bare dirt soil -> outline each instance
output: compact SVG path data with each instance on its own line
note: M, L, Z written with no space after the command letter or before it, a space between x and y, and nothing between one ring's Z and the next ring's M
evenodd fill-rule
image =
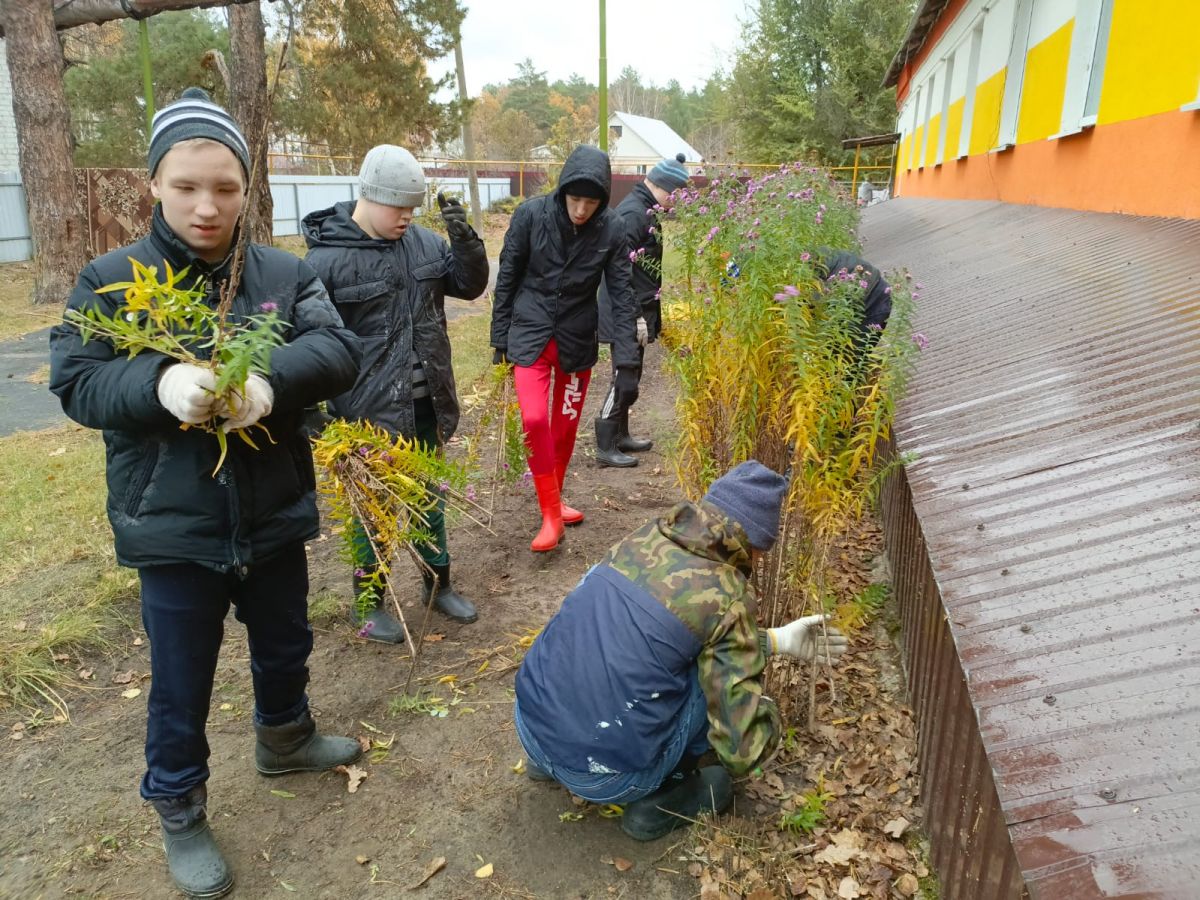
M609 545L678 499L673 473L656 446L634 470L599 468L594 461L591 419L609 383L603 364L597 368L564 497L588 516L555 553L535 555L527 547L539 521L532 488L518 485L497 495L494 534L461 524L450 533L456 587L480 605L480 621L464 627L434 616L409 698L419 694L433 710L400 710L410 651L361 641L341 614L350 604L349 575L334 534L309 546L313 597L339 595L340 611L317 619L310 694L321 730L375 741L361 785L351 794L344 773L260 777L253 768L252 698L245 633L231 615L215 686L208 735L212 749L209 814L236 877L235 897L367 898L424 897L639 898L838 896L845 876L857 875L862 892L840 896L911 897L898 875L921 869L919 848L879 835L892 808L915 803L911 720L896 703L900 682L886 633L863 633L846 659L869 688L842 683L840 707L823 706L824 736L793 739L779 774L739 789L735 816L708 828L647 844L631 842L597 808L577 806L561 787L531 782L512 768L523 758L511 722L513 676L523 645ZM0 898L156 898L177 896L166 873L155 814L139 800L150 648L138 629L122 635L107 657L76 660L90 687L71 693L71 723L36 727L39 720L5 720L0 735ZM818 763L838 790L827 830L793 836L774 827L790 796L818 778ZM656 346L649 354L634 429L663 442L671 429L673 395ZM415 571L398 576L410 619L417 622L419 580ZM814 850L844 844L840 866L833 858L814 876ZM779 889L751 895L759 874ZM872 842L893 848L888 866ZM726 827L752 835L753 850ZM418 886L439 857L445 865ZM474 875L489 863L490 878Z

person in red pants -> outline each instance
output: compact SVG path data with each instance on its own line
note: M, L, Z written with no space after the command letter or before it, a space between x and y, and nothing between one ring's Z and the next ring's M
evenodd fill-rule
M630 246L619 221L607 204L611 187L611 168L607 154L592 146L577 146L562 168L557 191L522 203L515 211L504 241L494 295L491 337L495 365L511 361L529 455L529 464L542 514L542 525L530 548L537 553L554 549L563 535L564 524L579 524L584 514L562 503L561 491L574 446L592 368L598 359L598 289L602 276L607 284L612 306L614 385L623 402L630 406L637 397L639 355L636 333L638 306L631 288Z

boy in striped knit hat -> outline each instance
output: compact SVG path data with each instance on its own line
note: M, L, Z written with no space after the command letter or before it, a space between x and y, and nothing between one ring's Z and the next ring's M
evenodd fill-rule
M224 621L231 602L248 633L254 693L255 764L263 775L320 770L351 762L362 752L354 739L317 735L306 693L312 634L307 618L308 575L304 542L319 534L311 451L302 429L304 409L353 385L361 357L358 339L344 328L318 277L308 265L287 252L250 243L230 316L234 323L269 309L285 322L284 343L271 354L269 374L251 374L239 404L216 403L214 371L146 351L131 357L101 339L84 342L77 326L64 320L51 333L51 388L72 420L105 431L109 514L118 562L139 571L143 624L150 640L151 680L141 795L159 812L170 875L187 897L219 897L231 889L234 877L215 842L206 817L209 748L205 730ZM148 159L155 208L149 235L93 261L82 270L68 308L114 314L123 295L98 288L131 278L130 261L182 274L182 285L203 291L207 303L216 304L228 280L248 179L250 148L233 118L194 87L154 117ZM218 441L197 426L213 421L229 432L261 421L273 437L255 449L233 439L218 470Z

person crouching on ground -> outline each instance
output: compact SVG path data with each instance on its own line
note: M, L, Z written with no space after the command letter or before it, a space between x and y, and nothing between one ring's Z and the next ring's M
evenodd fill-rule
M598 359L597 320L597 291L602 276L606 279L611 300L614 384L624 403L637 389L638 347L636 337L637 304L630 286L630 249L617 216L607 206L611 185L609 156L592 146L577 146L563 166L557 191L522 203L514 213L503 246L494 297L491 337L495 364L514 363L514 381L529 453L529 465L542 515L542 524L530 547L535 552L554 550L563 534L563 526L581 523L584 514L562 503L561 493L574 445L592 369Z
M363 341L364 363L353 389L329 402L329 412L347 420L367 420L393 434L416 440L422 449L442 448L458 427L459 411L444 304L446 294L473 301L486 290L489 269L484 243L468 223L464 207L452 200L441 208L450 242L412 222L414 209L425 203L425 177L422 167L409 151L394 145L379 145L367 152L359 172L359 198L305 216L303 232L309 249L306 259L317 271L344 321ZM439 495L437 504L425 514L433 545L418 544L427 602L432 592L434 609L455 621L469 625L477 620L476 606L451 586L444 499ZM399 621L384 608L375 555L363 524L357 523L353 536L356 601L352 615L356 625L368 624L367 639L390 643L402 643L405 634ZM360 603L364 590L368 592L365 618Z
M777 706L761 694L766 655L779 652L804 660L839 658L848 640L819 615L801 618L774 630L757 628L756 598L750 582L754 559L774 546L788 481L756 461L747 461L714 482L700 502L684 502L614 545L568 596L524 657L516 678L515 726L533 780L557 780L574 794L594 803L626 804L621 828L637 841L659 838L704 811L723 811L733 798L731 776L750 773L774 754L782 732ZM699 757L712 748L723 765L697 768Z
M631 269L631 286L640 307L636 325L639 363L636 370L635 390L618 398L615 379L595 419L597 461L601 466L632 467L638 464L637 458L627 454L648 451L653 447L651 440L632 437L629 428L629 408L637 399L646 346L655 341L662 328L661 303L663 245L661 237L661 222L656 211L673 206L672 192L687 185L689 175L683 165L685 158L681 152L672 160L664 160L653 167L641 184L636 185L616 208L632 252L637 255ZM599 338L602 343L611 343L609 300L606 283L601 285Z
M214 405L214 372L147 351L130 357L100 338L84 342L76 325L64 321L51 331L51 388L72 420L103 431L107 454L108 511L118 562L139 571L143 623L151 644L151 681L141 796L159 812L169 871L177 886L190 897L218 897L232 888L233 876L214 840L206 816L209 747L204 732L226 613L232 601L248 632L254 695L255 765L265 775L326 769L355 760L362 752L354 739L317 735L306 691L313 638L307 615L308 570L304 542L319 535L310 442L302 432L303 409L353 385L360 359L359 341L343 326L314 270L290 253L250 243L230 317L240 321L267 306L290 326L270 357L270 375L251 374L239 409ZM121 303L121 292L97 293L98 288L130 279L130 257L147 266L187 273L182 283L202 285L208 303L216 305L229 273L248 181L249 149L233 118L194 87L154 116L149 152L150 189L157 200L149 236L85 266L67 305L71 310L97 309L111 316ZM226 431L262 423L272 436L254 449L233 438L215 478L220 446L212 434L193 427L221 415Z

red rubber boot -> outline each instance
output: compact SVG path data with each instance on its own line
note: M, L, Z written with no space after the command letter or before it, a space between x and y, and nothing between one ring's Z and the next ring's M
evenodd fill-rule
M552 473L541 475L535 475L533 480L543 518L541 529L531 543L531 550L535 552L546 552L556 548L564 532L561 500L557 473Z
M560 494L560 502L562 513L562 520L564 525L568 526L580 524L584 521L584 514L580 511L568 505L561 500L562 489L565 481L566 467L561 467L557 469L557 477Z

